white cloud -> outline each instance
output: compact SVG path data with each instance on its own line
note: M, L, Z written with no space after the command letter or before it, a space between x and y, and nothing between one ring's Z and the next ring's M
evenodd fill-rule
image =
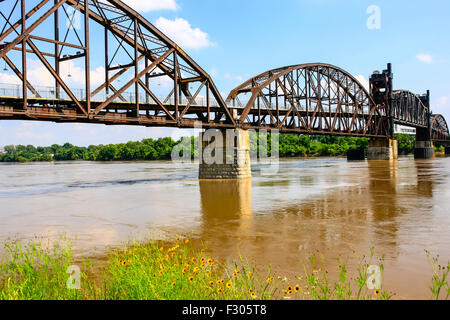
M208 33L204 32L198 28L193 28L187 20L180 18L173 20L171 20L161 17L155 22L156 27L166 34L170 38L183 48L194 49L199 49L209 47L214 45L209 39Z
M433 63L434 60L432 55L424 53L419 53L421 54L417 54L416 57L419 61L424 63L429 64Z
M450 118L450 97L446 96L441 96L443 97L437 98L438 99L432 101L432 112L435 114L442 114L448 121Z
M73 61L68 61L61 64L61 76L66 83L70 86L76 86L80 87L84 85L85 81L85 73L83 69L75 65ZM105 71L104 67L98 67L95 69L91 70L90 74L91 82L92 86L98 85L104 82L105 76ZM70 73L71 77L67 77Z
M55 80L48 70L38 60L27 60L28 65L27 76L29 82L39 91L40 87L55 87ZM73 61L70 61L61 63L61 68L60 75L64 82L72 88L83 88L85 81L85 73L83 69L79 67L77 67ZM10 70L6 72L0 73L0 84L19 85L23 82ZM105 71L104 67L99 67L91 71L91 85L94 86L104 83ZM70 73L71 77L67 77Z
M368 92L370 88L370 86L369 81L367 80L365 76L361 75L359 75L355 77L364 87Z
M217 70L218 69L212 68L210 71L210 75L214 78L218 77L219 73Z
M20 85L21 83L20 79L17 76L8 74L6 73L0 73L0 83L3 84Z
M438 101L437 105L441 107L444 106L446 106L449 101L449 98L447 97L442 97L438 99Z
M145 12L161 10L175 10L179 7L178 6L175 0L121 0L136 11Z
M244 78L243 77L238 75L238 76L231 75L230 73L225 73L224 76L224 78L228 80L232 80L232 81L241 83L244 82Z

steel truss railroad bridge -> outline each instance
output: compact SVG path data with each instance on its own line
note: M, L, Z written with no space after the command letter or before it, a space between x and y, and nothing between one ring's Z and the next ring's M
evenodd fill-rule
M5 69L12 70L21 82L15 85L0 86L0 120L27 120L88 123L192 128L196 122L201 122L203 128L232 129L260 129L300 134L350 136L386 139L393 138L395 123L416 128L420 138L445 144L449 142L449 128L443 116L431 114L430 94L420 95L404 90L393 91L393 77L391 66L381 72L375 72L370 79L370 88L366 89L355 77L339 67L321 63L301 64L267 71L247 81L230 92L227 98L223 99L210 76L174 42L130 7L118 0L0 0L0 13L3 19L0 37L0 59L4 59ZM43 89L33 82L27 62L31 58L39 61L55 82L53 87ZM94 53L102 52L104 66L102 70L102 85L92 86L93 73L91 62ZM83 90L75 90L69 86L71 74L64 71L68 64L82 70ZM103 35L98 39L93 39L93 33Z

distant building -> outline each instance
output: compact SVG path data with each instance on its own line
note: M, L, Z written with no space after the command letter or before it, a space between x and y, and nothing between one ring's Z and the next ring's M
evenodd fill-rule
M395 125L395 133L398 134L416 135L416 129L414 128L398 125Z
M4 147L1 147L0 145L0 154L3 154L4 152Z

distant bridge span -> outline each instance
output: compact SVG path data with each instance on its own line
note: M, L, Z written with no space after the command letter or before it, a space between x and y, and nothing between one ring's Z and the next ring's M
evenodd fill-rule
M303 134L388 138L392 137L395 123L422 130L431 140L449 142L449 128L443 116L432 114L429 95L417 95L408 91L393 91L391 68L371 75L370 88L365 88L355 77L339 67L320 63L297 65L270 70L250 79L230 92L225 101L209 75L174 42L130 7L118 0L39 0L12 0L0 2L0 11L4 22L0 36L0 59L4 59L5 67L16 75L21 83L0 85L0 120L26 120L91 123L114 125L130 125L193 128L199 121L204 128L230 128L274 130ZM54 86L43 88L30 75L30 67L26 61L31 58L38 60L54 80ZM101 84L93 87L91 66L94 53L103 55L104 76ZM75 90L71 84L69 64L83 70L83 90ZM79 12L81 25L74 28L74 12ZM93 33L104 35L93 41Z

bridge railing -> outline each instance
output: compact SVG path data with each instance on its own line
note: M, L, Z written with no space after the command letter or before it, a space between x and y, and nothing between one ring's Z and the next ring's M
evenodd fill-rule
M323 108L325 113L334 115L338 110L338 101L333 101L330 106L327 104L323 104ZM314 113L315 109L315 106L306 106L306 101L302 100L299 105L297 102L297 110L303 112L307 112ZM279 97L278 109L281 111L286 111L291 109L291 103L283 99L283 97ZM277 108L277 104L273 102L260 103L259 109L264 110L269 108L272 112L276 112ZM249 100L243 100L241 99L239 104L236 100L231 108L242 109L248 104ZM347 105L348 106L341 106L341 111L344 113L353 113L355 107ZM370 115L371 111L369 106L364 106L362 109L362 114L366 115ZM257 102L253 104L252 110L257 110L258 108Z
M23 97L23 92L22 85L18 84L12 84L0 83L0 97L21 98ZM38 96L29 91L29 98L57 99L56 87L44 86L34 86L33 88L37 91ZM134 92L125 91L121 96L126 101L123 101L120 97L115 100L117 102L132 103L136 103L136 96ZM86 91L82 89L71 88L71 91L78 100L82 101L86 99ZM92 101L105 101L108 97L105 90L103 90L91 97ZM172 96L168 98L165 96L157 95L158 100L167 105L175 105L175 98ZM139 103L154 103L156 102L148 95L144 93L139 95ZM201 96L197 97L192 105L201 106L207 106L207 101L205 97ZM60 89L59 100L70 100L69 95L62 89ZM184 97L183 97L178 99L180 105L186 105L191 101ZM219 107L218 101L210 97L210 107Z
M23 98L22 84L12 84L0 83L0 97ZM29 90L29 98L37 98L55 100L57 99L56 88L49 86L33 86L39 95L38 97ZM114 101L120 103L135 103L135 92L127 91ZM267 100L265 103L260 102L259 108L262 110L270 109L273 114L278 109L276 104ZM82 101L86 99L86 91L83 89L71 88L72 92L78 100ZM172 96L168 98L157 94L157 98L165 105L175 105L175 98ZM91 97L92 101L104 101L108 98L105 90L103 90ZM334 116L334 113L338 111L337 103L332 103L331 106L326 105L322 106L325 112ZM314 112L314 106L307 107L305 101L301 101L297 109L299 112ZM143 104L148 103L153 104L156 102L150 97L144 93L139 95L139 102ZM291 108L290 103L281 99L279 101L278 110L286 112ZM198 96L192 106L207 106L206 97ZM244 109L249 101L242 101L228 107L232 109ZM59 96L59 100L71 100L68 95L61 87ZM353 107L349 106L342 106L341 109L344 113L349 113L353 112ZM189 99L182 97L179 101L180 106L189 104ZM210 98L210 107L220 107L215 99ZM370 114L369 106L363 107L363 114L366 115ZM253 111L258 109L256 102L252 107Z

